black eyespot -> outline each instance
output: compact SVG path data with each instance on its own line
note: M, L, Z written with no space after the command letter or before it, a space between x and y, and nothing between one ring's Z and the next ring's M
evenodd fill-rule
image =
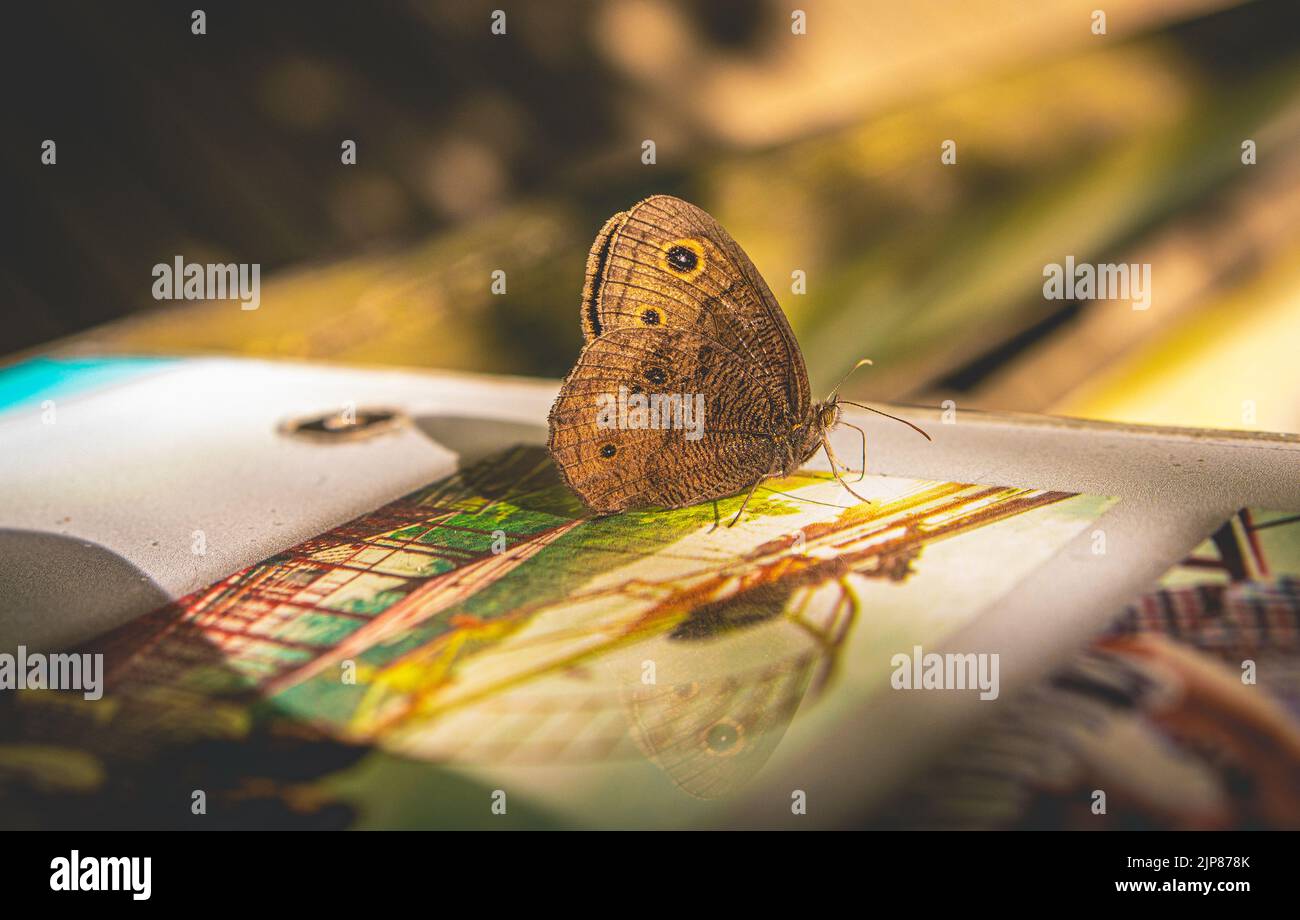
M721 754L726 753L740 741L742 733L738 725L724 720L712 726L705 735L705 741L710 753Z
M695 697L699 690L699 685L695 682L691 682L686 684L677 685L673 687L672 693L678 700L685 701L689 700Z
M648 380L653 384L657 386L663 385L666 382L667 376L664 370L658 367L651 367L646 370L645 375Z
M670 267L681 273L688 273L694 270L698 263L698 258L695 252L686 247L678 245L670 248L667 252L667 261Z
M617 453L617 447L611 443L607 443L601 447L600 452L601 456L605 458L611 458Z
M641 315L641 319L644 324L653 326L660 324L660 315L655 309L645 309Z

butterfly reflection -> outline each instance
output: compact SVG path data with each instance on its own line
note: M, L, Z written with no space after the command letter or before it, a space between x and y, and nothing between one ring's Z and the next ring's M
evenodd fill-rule
M833 671L841 644L856 615L857 605L851 593L844 590L821 623L808 614L817 589L779 582L761 584L728 600L696 607L661 643L662 654L651 648L639 649L641 656L658 655L671 662L671 673L695 675L689 679L667 685L646 683L644 666L639 679L624 683L623 701L632 735L642 752L685 792L703 799L733 794L755 776L774 752L804 700L816 697ZM720 644L738 637L738 632L783 622L789 632L770 631L759 641L741 641L738 645L772 657L771 662L738 669L732 656L745 657L741 647L728 649Z

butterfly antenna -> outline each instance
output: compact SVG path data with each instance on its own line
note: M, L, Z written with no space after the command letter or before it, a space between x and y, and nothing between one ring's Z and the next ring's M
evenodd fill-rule
M918 426L905 419L898 417L866 405L841 399L840 402L844 404L867 410L899 422L906 425L919 433L929 441L933 440L929 434Z
M834 398L840 388L851 376L855 372L861 367L865 365L872 365L873 361L868 358L863 358L858 361L841 379L831 391L828 401Z

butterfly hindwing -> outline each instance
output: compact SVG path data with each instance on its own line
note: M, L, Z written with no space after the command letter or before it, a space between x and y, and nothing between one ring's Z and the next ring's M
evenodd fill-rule
M785 409L757 383L753 367L712 339L688 329L627 327L605 331L585 347L551 410L549 449L565 481L595 512L610 513L641 506L682 507L739 492L774 472L779 460L773 435ZM644 415L637 412L649 402Z

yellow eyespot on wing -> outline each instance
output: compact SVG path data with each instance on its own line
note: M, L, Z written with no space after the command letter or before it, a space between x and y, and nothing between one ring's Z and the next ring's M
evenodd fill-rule
M664 326L664 311L656 307L646 307L640 313L639 318L640 324L647 326Z
M692 281L706 270L708 259L705 248L700 240L693 238L678 238L670 241L661 247L659 260L660 266L664 271L687 281Z

